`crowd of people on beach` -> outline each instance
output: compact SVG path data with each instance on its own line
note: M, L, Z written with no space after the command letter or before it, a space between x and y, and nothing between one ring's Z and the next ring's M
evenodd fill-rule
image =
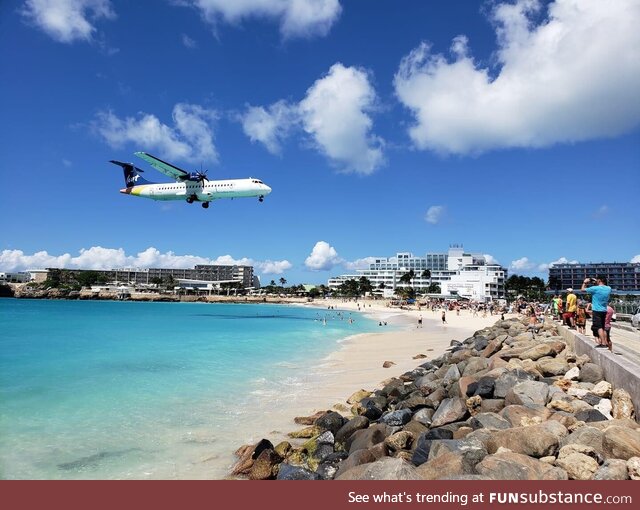
M609 302L612 288L607 285L606 276L600 275L594 278L588 278L583 281L579 298L573 288L567 288L565 293L555 293L550 303L528 302L521 297L516 304L517 311L529 317L529 330L535 333L543 326L545 318L549 317L576 331L581 334L586 334L587 319L592 321L591 329L597 348L604 348L613 351L611 336L612 323L615 319L615 310Z

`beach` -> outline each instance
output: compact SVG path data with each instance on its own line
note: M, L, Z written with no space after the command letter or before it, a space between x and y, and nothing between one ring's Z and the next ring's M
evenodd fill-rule
M316 300L306 305L327 310L329 306L336 310L364 313L370 318L387 325L380 326L380 332L355 335L347 338L340 344L340 348L327 356L316 366L310 366L302 387L287 399L278 400L279 413L264 417L263 430L256 430L250 440L258 441L264 437L275 443L286 440L294 442L287 434L301 427L293 422L294 417L311 415L319 411L336 410L346 416L351 416L346 401L355 392L361 389L371 391L382 386L385 380L402 374L415 368L424 362L442 355L450 345L451 340L463 340L471 336L476 331L492 325L500 319L499 315L473 317L471 311L461 310L458 316L455 311L446 311L446 324L442 325L440 309L435 312L425 309L388 307L385 301L345 301L338 299ZM422 328L417 327L419 316L423 319ZM388 368L382 366L386 362L394 363Z

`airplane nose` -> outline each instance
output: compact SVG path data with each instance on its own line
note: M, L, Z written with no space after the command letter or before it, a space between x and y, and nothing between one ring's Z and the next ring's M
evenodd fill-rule
M264 185L265 189L265 194L270 194L272 190L272 188L267 185Z

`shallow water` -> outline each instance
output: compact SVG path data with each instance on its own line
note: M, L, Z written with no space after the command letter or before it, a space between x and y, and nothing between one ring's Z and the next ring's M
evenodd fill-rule
M23 300L1 299L0 310L0 478L19 479L223 478L233 460L231 453L242 444L270 434L268 427L281 421L280 408L303 396L316 381L312 369L348 335L376 330L377 323L355 313L338 316L334 310L280 305Z

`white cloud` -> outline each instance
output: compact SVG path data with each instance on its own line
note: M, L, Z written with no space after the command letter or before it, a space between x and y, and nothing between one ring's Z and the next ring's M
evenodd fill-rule
M198 105L179 103L174 106L172 114L174 128L164 124L153 114L140 113L137 118L129 117L121 119L110 111L98 113L92 124L93 130L97 133L112 147L119 148L128 143L133 143L137 145L136 149L148 151L158 151L161 157L176 160L182 160L190 162L216 162L218 158L211 123L217 119L217 113L213 110L208 110Z
M198 47L197 42L186 34L182 34L181 39L184 46L190 49L194 49Z
M193 255L177 255L171 251L163 253L152 246L134 255L127 255L123 248L115 249L95 246L88 249L81 249L77 257L67 253L60 255L50 255L47 251L42 251L29 255L20 250L3 250L0 254L0 269L4 271L17 271L29 269L49 268L85 269L104 270L127 267L138 268L160 267L169 268L191 268L197 264L244 265L252 265L256 272L263 274L281 274L293 266L288 260L274 261L270 260L258 261L248 258L235 259L229 255L220 256L214 259Z
M518 271L526 271L531 269L535 267L535 264L526 257L522 257L522 258L515 260L511 262L510 269Z
M260 106L248 106L246 112L240 116L244 132L253 142L257 141L263 143L269 152L273 154L280 154L281 150L281 144L288 134L291 128L297 121L296 107L288 104L286 101L281 100L271 105L266 109Z
M640 3L636 0L619 0L612 2L597 0L557 0L549 4L547 17L537 25L532 19L541 9L540 0L519 0L514 4L499 3L491 12L498 39L497 61L499 68L496 76L487 68L483 68L469 56L466 36L456 37L451 49L454 58L450 62L442 54L432 54L428 45L424 42L403 59L394 80L397 97L415 116L415 123L408 131L416 147L446 153L468 154L509 147L540 147L613 136L630 130L640 122L640 102L636 91L640 89L640 62L632 48L640 48Z
M484 257L487 264L499 264L499 262L496 258L489 254L483 254Z
M376 95L365 71L354 67L346 67L337 62L330 69L326 76L317 80L307 91L306 97L299 103L299 110L305 131L312 136L319 150L345 170L367 175L375 171L384 161L382 150L384 141L370 132L373 122L368 113L375 107Z
M632 258L630 262L633 263L640 263L640 253Z
M343 261L338 255L335 249L325 241L318 241L315 245L310 255L305 259L305 266L310 269L316 271L332 269L335 265L341 264Z
M376 259L375 257L367 257L359 259L352 261L344 261L342 265L346 269L351 271L359 269L368 269L369 267Z
M228 23L238 23L244 19L252 17L260 17L280 20L280 32L285 38L305 36L326 35L341 13L341 6L338 0L192 0L188 2L200 10L204 18L215 26L222 20Z
M549 269L551 267L557 264L577 264L580 262L576 260L571 260L571 261L565 257L560 257L560 258L554 261L547 263L545 263L538 265L538 270L541 271L545 271Z
M425 221L431 224L437 224L441 220L445 210L445 207L440 205L436 205L429 207L425 216Z
M26 0L24 7L20 12L28 21L42 30L55 40L59 42L70 43L78 40L91 41L96 30L92 22L101 18L110 19L115 19L116 15L109 0Z

